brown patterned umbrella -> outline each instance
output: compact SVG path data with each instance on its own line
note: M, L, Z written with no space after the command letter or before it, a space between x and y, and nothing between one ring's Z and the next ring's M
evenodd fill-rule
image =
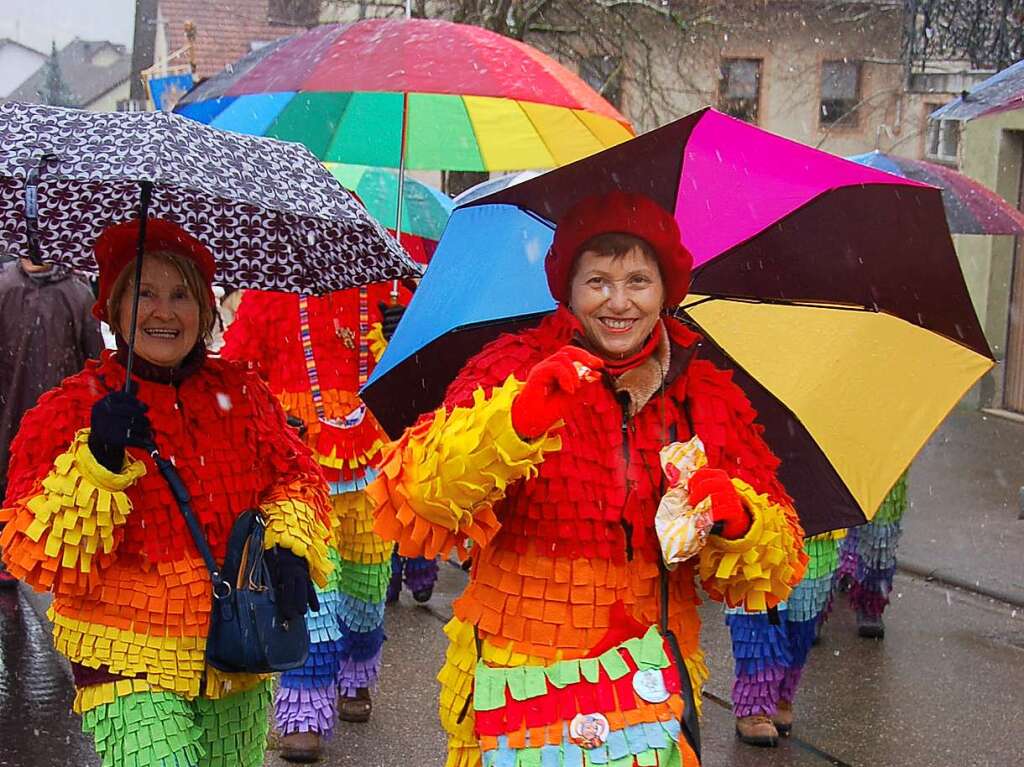
M107 226L140 217L140 211L176 223L207 246L216 258L219 282L237 287L305 293L321 293L420 274L420 268L308 150L298 144L226 132L175 115L164 113L98 113L11 102L0 105L0 251L15 257L30 254L30 229L41 259L86 271L96 271L92 248L98 235Z

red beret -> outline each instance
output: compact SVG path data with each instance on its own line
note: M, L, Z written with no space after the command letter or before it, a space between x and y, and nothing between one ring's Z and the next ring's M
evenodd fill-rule
M637 237L647 242L657 255L666 293L666 306L673 306L681 302L689 289L692 256L682 243L677 222L671 214L651 199L643 195L619 191L615 191L607 194L587 197L571 208L558 223L552 244L544 262L549 288L553 297L562 304L568 305L571 293L570 278L574 263L584 244L595 236L612 233L622 233Z
M99 269L99 294L92 310L93 316L102 321L108 321L107 305L113 285L124 268L135 259L137 249L139 221L136 219L105 228L95 243L95 256ZM213 256L203 244L175 224L161 219L149 218L146 227L145 252L165 251L189 259L197 266L206 283L210 305L215 306L212 283L216 268Z

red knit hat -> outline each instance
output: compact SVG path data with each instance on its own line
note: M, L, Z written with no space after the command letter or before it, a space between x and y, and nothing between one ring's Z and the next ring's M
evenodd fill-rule
M665 287L666 305L673 306L682 301L689 289L692 256L682 243L678 224L671 214L651 199L643 195L619 191L588 197L579 202L562 217L558 224L551 247L546 257L545 265L550 293L559 302L568 306L571 293L570 280L574 263L584 244L595 236L612 233L628 234L645 240L656 253Z
M135 259L137 249L139 221L136 219L105 228L95 243L95 256L99 269L99 295L92 309L93 316L102 321L108 321L107 306L114 284L124 268ZM212 282L216 269L213 256L204 245L177 225L161 219L149 218L146 227L145 252L165 251L189 259L197 266L206 283L210 305L215 306Z

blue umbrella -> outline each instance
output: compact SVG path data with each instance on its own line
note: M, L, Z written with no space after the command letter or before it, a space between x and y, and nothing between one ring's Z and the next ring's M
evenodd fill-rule
M434 254L428 274L416 292L402 321L362 393L385 427L394 433L418 415L437 406L437 390L426 382L451 380L452 373L460 369L468 357L501 332L534 323L556 306L547 286L543 264L554 230L548 222L513 205L484 205L456 209ZM412 385L403 385L401 398L377 384L391 372ZM487 268L467 268L466 254L479 254Z

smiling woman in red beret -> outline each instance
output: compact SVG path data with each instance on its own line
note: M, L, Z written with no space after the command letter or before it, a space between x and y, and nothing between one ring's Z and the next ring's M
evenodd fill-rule
M106 229L96 244L100 292L93 313L113 328L119 347L43 396L23 420L12 450L8 490L0 516L5 525L0 543L8 570L37 589L53 592L54 646L70 660L76 687L75 706L105 765L263 765L270 689L266 677L219 673L204 664L211 605L211 580L168 487L143 447L153 441L174 463L192 497L192 504L216 559L223 560L230 526L243 510L259 507L267 523L266 541L282 617L305 613L309 578L326 582L327 499L323 478L304 445L286 425L282 410L261 380L238 365L207 356L205 341L214 323L213 257L201 243L168 221L147 221L131 393L125 392L125 356L135 278L136 221Z
M443 407L425 417L384 453L379 480L368 489L378 505L376 531L399 541L401 554L434 556L471 539L475 545L469 587L454 605L447 662L440 672L442 722L449 735L448 767L494 764L582 765L581 749L593 751L585 763L697 765L680 720L688 706L698 705L707 671L699 644L698 579L709 596L761 610L783 601L803 572L802 532L775 471L779 462L763 442L751 405L729 376L696 353L698 337L669 315L688 290L691 262L673 216L647 197L619 192L582 201L560 220L546 263L549 288L560 306L535 328L500 337L468 362L450 386ZM695 512L685 520L700 518L688 556L671 560L674 569L662 576L661 556L673 543L656 535L655 518L666 489L661 460L670 483ZM702 439L707 462L684 483L661 449L697 434ZM663 642L659 628L674 632L696 697L688 702L670 643ZM658 627L664 586L668 624ZM507 751L533 751L519 761Z

